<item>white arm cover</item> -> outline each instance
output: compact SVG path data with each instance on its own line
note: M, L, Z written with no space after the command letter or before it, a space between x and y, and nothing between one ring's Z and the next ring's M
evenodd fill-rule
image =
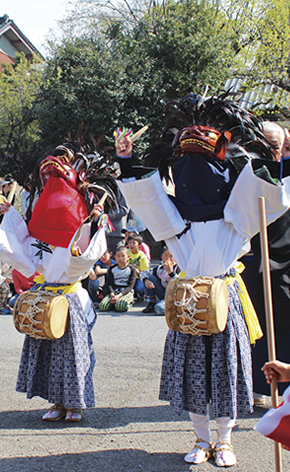
M103 255L107 248L106 236L104 228L100 228L94 235L91 241L88 240L88 244L84 247L84 242L81 242L82 236L86 239L88 238L88 234L82 235L82 231L77 231L75 235L71 241L68 249L66 253L65 264L66 268L66 272L70 279L76 278L77 279L88 272L96 261ZM77 245L82 248L87 247L79 256L72 255L72 247ZM83 228L86 234L87 232L87 228ZM90 225L84 225L85 227L88 226L90 229Z
M266 181L255 175L252 168L251 161L244 168L236 181L224 210L224 216L225 222L232 224L237 232L248 240L260 231L259 224L258 201L258 197L265 197L266 209L267 225L273 222L281 216L290 206L290 177L283 179L282 185L277 186Z
M179 212L166 193L164 189L158 172L156 172L148 178L132 181L128 184L121 181L117 181L119 187L126 200L128 205L142 220L145 225L150 231L156 241L160 241L174 236L182 232L185 227L184 221Z
M33 259L33 251L30 243L36 240L29 235L26 223L12 205L4 216L3 220L0 227L0 257L2 262L5 262L23 274L24 276L29 277L35 272L36 268Z

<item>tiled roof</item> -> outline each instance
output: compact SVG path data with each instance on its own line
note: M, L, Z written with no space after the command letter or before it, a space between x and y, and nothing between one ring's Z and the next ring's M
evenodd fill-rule
M242 79L235 78L233 79L229 79L225 82L224 89L227 90L231 89L232 92L238 92L240 89L241 95L240 103L243 108L247 109L255 107L260 108L273 109L275 106L275 99L279 98L280 105L290 108L290 93L272 84L268 84L258 87L257 87L250 91L244 92L242 90L243 83Z

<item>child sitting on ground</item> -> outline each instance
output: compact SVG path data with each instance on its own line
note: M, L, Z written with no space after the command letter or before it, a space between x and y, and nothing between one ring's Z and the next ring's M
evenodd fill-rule
M125 234L125 243L122 245L127 245L129 236L135 233L135 234L139 234L139 233L138 229L134 226L129 226L126 228L124 228L120 231ZM140 250L146 255L148 262L149 266L150 265L151 259L151 251L149 245L147 244L143 241L140 246Z
M150 313L154 312L161 315L165 313L165 293L170 280L177 277L181 271L176 262L173 255L169 252L167 246L163 246L161 254L161 258L163 262L157 266L141 273L140 277L144 284L145 288L145 300L148 302L146 307L142 311L145 313ZM157 304L156 295L160 301Z
M106 281L106 277L108 270L112 265L116 264L116 261L112 257L112 253L107 249L101 257L94 265L91 270L89 278L89 292L93 302L96 302L97 298L100 294L99 293L100 289L102 290L104 286Z
M99 311L108 311L114 309L120 312L127 312L132 305L134 300L134 286L136 278L136 269L128 264L129 258L128 249L125 247L119 247L116 251L115 258L117 263L109 268L107 274L107 281L103 290L108 293L101 302L99 306Z
M143 252L141 251L140 247L143 241L141 235L133 233L128 237L129 255L129 264L135 267L137 276L134 288L137 297L142 298L144 295L144 285L140 277L141 272L149 269L149 266L147 258Z

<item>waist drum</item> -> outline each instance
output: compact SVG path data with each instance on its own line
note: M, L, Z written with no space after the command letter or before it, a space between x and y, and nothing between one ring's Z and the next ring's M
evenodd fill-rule
M166 321L170 329L184 333L195 335L210 335L224 331L226 325L228 314L228 292L226 284L222 279L217 279L213 277L200 277L195 278L191 277L187 277L171 280L167 288L165 302L165 315Z
M37 339L51 339L49 340L59 339L63 336L66 330L68 321L69 303L67 299L62 295L56 295L52 292L39 290L40 291L24 291L18 298L14 306L13 315L14 325L18 331Z

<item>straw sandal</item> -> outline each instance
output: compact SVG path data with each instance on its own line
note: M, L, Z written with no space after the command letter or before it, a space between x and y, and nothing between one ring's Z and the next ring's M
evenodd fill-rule
M213 450L213 455L215 459L215 464L219 467L229 467L235 465L237 462L236 457L233 451L233 446L229 443L220 439L219 438L218 444L217 442Z
M211 443L208 442L198 437L197 436L193 450L188 453L184 458L185 462L189 463L200 464L204 462L208 461L212 454L212 447ZM196 443L204 443L208 444L208 448L203 447ZM196 456L195 458L194 460L194 456Z
M65 421L72 422L79 422L84 417L83 412L79 409L72 408L68 408L66 411Z
M262 397L258 397L254 399L254 406L257 407L262 407L266 406L267 402L267 398L264 396L260 396Z
M59 404L54 404L50 409L42 418L45 421L58 421L65 417L66 413L66 409L63 405Z

